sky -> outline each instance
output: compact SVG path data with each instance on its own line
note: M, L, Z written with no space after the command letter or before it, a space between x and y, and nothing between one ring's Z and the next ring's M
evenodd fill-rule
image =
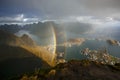
M0 0L0 23L27 23L41 21L53 20L58 21L77 21L91 23L97 24L108 23L113 23L118 24L120 20L120 0Z

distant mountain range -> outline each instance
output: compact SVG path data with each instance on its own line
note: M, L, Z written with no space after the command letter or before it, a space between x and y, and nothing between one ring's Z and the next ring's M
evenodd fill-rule
M17 46L23 45L30 46L35 46L35 42L27 35L26 34L22 35L24 36L18 37L15 35L11 33L4 31L0 30L0 44L5 44L9 45L7 44Z
M37 37L40 41L42 38L44 42L45 41L44 39L51 37L53 33L52 28L54 29L54 32L56 36L56 38L59 38L57 42L59 44L65 42L64 36L65 36L64 34L68 33L66 32L70 33L68 32L75 34L82 34L87 32L91 30L92 28L91 26L87 26L89 25L87 24L76 22L56 23L53 21L49 21L45 22L40 22L31 24L21 25L23 26L15 24L7 25L9 24L0 25L0 30L3 30L7 32L14 33L14 34L22 30L28 31L30 34L37 36ZM41 44L42 42L37 41L36 40L37 44ZM72 36L67 36L68 40L69 38L70 37ZM62 36L64 37L61 37Z

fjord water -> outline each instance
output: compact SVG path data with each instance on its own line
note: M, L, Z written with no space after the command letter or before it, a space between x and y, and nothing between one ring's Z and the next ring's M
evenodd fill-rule
M91 50L97 50L105 48L107 49L109 54L115 57L119 57L120 59L120 46L113 46L109 44L105 41L92 40L89 40L85 41L82 45L78 46L67 47L66 50L65 54L65 58L66 60L75 59L82 59L87 58L81 54L81 50L87 48L89 48Z

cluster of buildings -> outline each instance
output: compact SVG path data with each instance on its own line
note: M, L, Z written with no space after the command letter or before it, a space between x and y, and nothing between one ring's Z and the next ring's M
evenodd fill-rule
M100 62L100 63L114 65L116 63L120 63L120 58L114 57L108 53L106 49L100 50L89 50L89 48L86 48L82 50L81 53L82 54L86 56L87 56L88 59L93 61Z

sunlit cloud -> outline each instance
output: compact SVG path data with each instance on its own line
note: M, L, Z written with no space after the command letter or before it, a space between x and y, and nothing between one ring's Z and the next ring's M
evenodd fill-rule
M14 20L19 21L23 21L24 19L24 14L21 14L17 15L15 18L14 16Z
M113 25L120 24L120 21L119 21L115 19L113 18L115 17L101 17L87 16L73 16L69 18L72 19L70 20L77 21L83 23L87 23L97 25L106 25L104 26L109 25Z
M24 22L28 21L28 19L23 19L23 23Z
M62 23L67 22L76 22L85 23L101 26L113 26L119 24L120 24L120 22L119 18L113 17L115 16L109 17L111 16L106 17L102 17L90 16L68 16L55 19L57 18L51 18L47 19L47 18L42 19L39 17L26 17L26 15L24 14L18 14L14 16L2 17L0 17L0 23L5 24L5 23L10 24L24 24L35 23L39 21L43 22L52 21L59 23L64 22Z
M3 24L23 24L21 23L25 24L30 23L38 22L40 19L36 17L27 17L23 14L17 14L19 15L5 17L0 17L0 23Z

